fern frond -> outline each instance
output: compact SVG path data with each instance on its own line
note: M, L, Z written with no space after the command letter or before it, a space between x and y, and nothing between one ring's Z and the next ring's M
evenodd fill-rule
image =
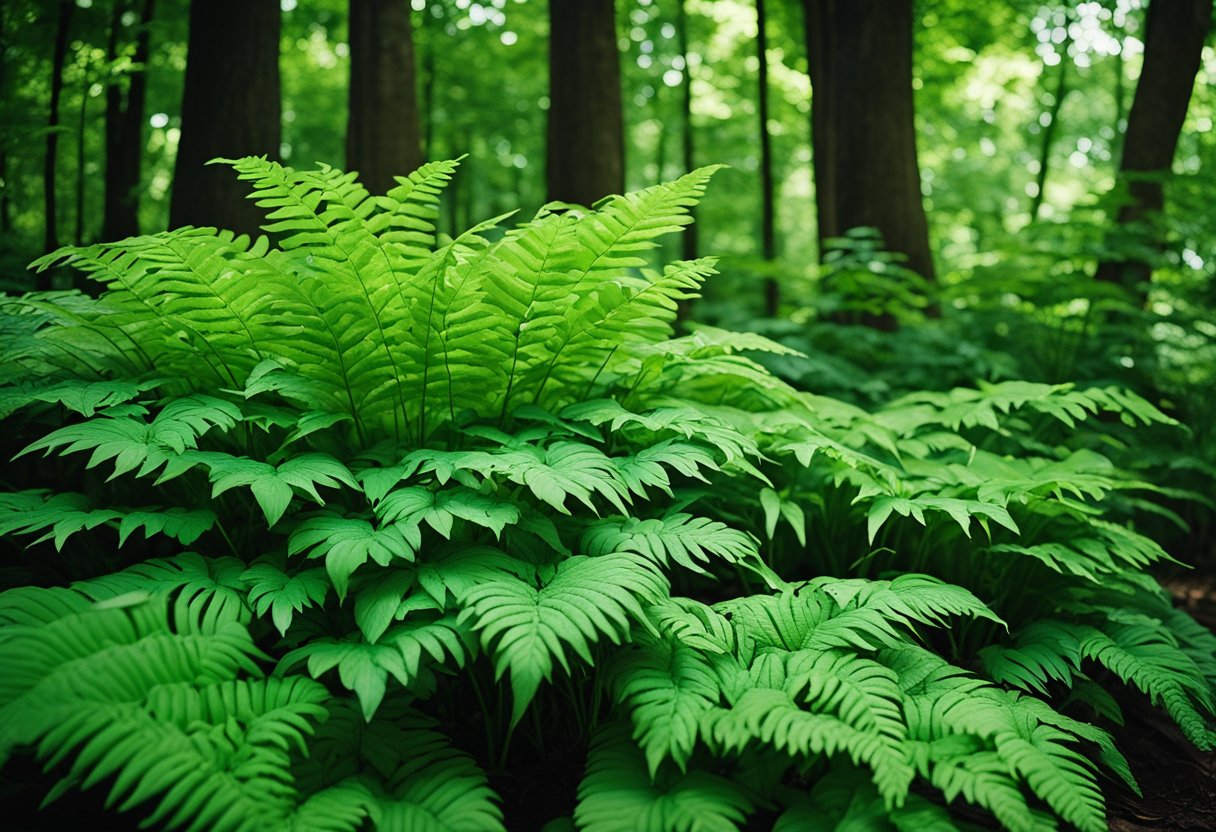
M877 609L838 610L835 600L813 589L803 591L787 590L776 596L753 596L721 602L713 608L720 613L729 614L736 625L742 625L758 644L788 651L809 650L822 650L839 647L873 650L902 641L893 621Z
M315 639L283 656L277 672L284 673L306 658L309 674L315 679L336 667L343 687L355 693L359 700L364 718L370 722L385 697L389 675L408 691L415 687L420 673L428 670L431 663L443 663L449 656L459 668L470 651L465 642L469 635L452 615L436 619L412 619L391 628L374 643L368 643L356 638L340 641L329 639Z
M641 520L629 517L609 518L587 525L580 542L587 555L598 556L617 551L631 551L642 555L659 565L666 566L670 560L692 571L707 575L702 565L710 563L712 559L720 559L728 563L739 563L758 556L758 546L755 539L720 522L677 512L662 518Z
M72 379L56 381L50 384L41 384L6 386L0 390L0 418L6 417L14 412L35 402L58 404L87 418L93 417L98 411L135 400L147 391L155 389L164 383L162 379L153 378L144 380L120 379L97 381L81 379Z
M368 222L369 230L393 247L396 260L400 265L396 273L403 268L408 275L416 272L435 249L436 242L435 233L439 210L439 197L444 187L449 183L459 164L458 160L428 162L407 176L393 177L398 184L387 192L387 210L372 216Z
M185 552L168 558L151 560L136 564L119 572L74 584L73 589L98 602L108 602L125 597L136 597L152 593L173 596L175 614L191 617L207 632L228 622L247 622L250 616L245 597L245 587L241 579L245 564L232 557L206 558L194 552Z
M64 455L84 451L92 451L87 468L113 460L114 470L109 480L135 470L137 476L146 476L163 469L158 483L179 475L202 461L186 452L198 449L198 440L214 427L226 432L242 419L240 411L230 402L210 396L196 395L170 401L149 423L136 415L103 415L53 431L24 449L20 455L40 451Z
M569 673L566 648L572 649L585 664L594 664L590 648L601 636L618 645L629 630L630 620L644 619L643 605L655 602L668 594L667 581L650 561L631 553L616 553L597 558L574 557L560 563L552 579L539 588L511 576L485 581L467 590L461 598L460 623L471 622L485 648L493 658L498 679L509 671L514 700L512 722L518 722L542 682L552 676L554 660Z
M285 636L294 615L310 607L323 604L331 584L322 577L321 569L310 569L291 574L273 562L269 561L252 565L241 574L240 580L248 586L248 602L256 615L263 616L269 611L274 625L281 635Z
M574 819L577 827L588 832L622 832L639 829L661 829L676 832L736 832L752 810L752 802L743 790L730 780L704 771L694 770L675 775L661 773L657 780L649 776L642 755L629 739L628 727L612 724L601 727L593 740L585 775L579 789Z
M209 475L213 485L212 497L218 496L231 488L248 486L264 515L268 526L273 527L282 517L299 490L320 505L326 504L317 490L317 486L333 488L343 485L358 489L358 484L345 466L334 458L324 453L300 454L276 465L248 458L223 455L208 456L205 461L210 470Z
M830 832L841 829L876 830L899 832L957 832L958 828L945 809L915 794L910 794L904 804L898 807L889 807L860 771L851 767L840 766L834 768L816 782L809 796L798 796L773 825L773 832Z
M1177 645L1164 628L1143 623L1131 624L1108 624L1104 633L1092 628L1084 631L1079 643L1081 656L1097 661L1125 681L1149 695L1153 702L1163 706L1188 739L1201 749L1208 750L1216 747L1216 741L1205 717L1196 706L1197 701L1210 718L1216 711L1212 691L1191 659Z
M381 566L387 566L396 558L411 563L422 541L416 526L404 528L394 524L379 527L360 517L347 518L332 512L315 512L304 518L293 528L288 540L287 551L290 556L308 552L308 558L324 558L327 574L340 599L345 597L352 573L370 559Z
M713 708L701 716L701 736L711 747L728 752L742 750L752 743L762 743L796 757L845 754L855 763L867 765L873 770L876 785L890 803L895 806L903 800L914 774L911 764L897 739L878 731L859 728L839 716L807 710L800 705L797 687L782 690L755 686L742 694L729 708ZM864 705L849 715L863 720Z
M856 609L869 609L877 611L890 620L909 622L915 621L936 626L947 626L946 616L968 616L985 619L1004 625L1003 621L970 591L923 574L905 573L890 581L844 580L824 577L813 580L811 584L834 599L843 610Z
M710 661L697 650L678 640L639 635L615 660L610 670L618 703L629 709L634 727L633 737L644 751L651 778L655 776L662 762L670 757L685 772L698 735L700 717L720 700L720 685Z

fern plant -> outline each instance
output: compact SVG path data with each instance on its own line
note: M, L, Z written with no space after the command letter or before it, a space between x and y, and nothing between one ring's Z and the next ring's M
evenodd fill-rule
M96 787L110 806L163 829L493 829L549 824L591 830L733 829L770 819L779 828L805 828L809 816L901 827L953 824L950 806L966 801L1012 829L1103 828L1103 776L1135 781L1100 719L1116 716L1092 669L1095 663L1150 695L1201 745L1212 741L1212 636L1166 606L1143 568L1165 552L1101 513L1109 496L1138 485L1091 455L1051 455L1027 439L1010 450L973 443L975 430L1024 436L1006 425L1022 411L1071 422L1101 410L1151 422L1164 417L1124 392L1013 386L905 401L874 414L794 390L747 354L795 355L770 340L706 327L672 338L676 309L715 269L710 258L651 269L646 253L684 225L713 168L587 209L553 205L505 233L488 221L453 239L435 233L438 198L456 163L429 163L378 197L340 170L296 171L253 157L229 162L268 214L267 239L194 228L55 253L36 265L69 264L105 286L99 298L53 293L6 300L3 405L13 435L25 437L12 475L28 487L0 496L0 535L31 540L32 570L0 598L0 760L33 755L56 782L48 797ZM571 761L544 803L516 773L550 756ZM1036 595L1001 590L1014 570L1056 581ZM1067 691L1100 714L1077 714ZM972 542L971 519L993 534Z

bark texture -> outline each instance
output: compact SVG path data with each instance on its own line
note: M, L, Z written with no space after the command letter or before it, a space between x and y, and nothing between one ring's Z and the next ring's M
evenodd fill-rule
M63 69L66 59L71 22L75 5L74 0L60 0L52 61L52 69L43 172L45 229L44 236L44 248L49 252L59 247L57 193L57 177L58 147L61 123L59 109L63 86ZM43 285L49 278L39 278L39 288L49 288L49 284Z
M107 242L139 234L138 212L143 144L143 130L146 96L146 69L150 54L150 25L154 11L154 0L144 0L133 60L140 67L131 74L125 92L119 84L109 84L106 93L105 138L106 142L104 214L102 237ZM118 57L122 14L130 8L127 3L117 2L113 11L108 52L111 62Z
M823 241L856 226L878 227L888 249L905 254L908 267L930 280L934 275L917 161L912 78L912 0L803 0L812 91L813 159L821 250Z
M409 0L349 0L349 15L351 61L349 105L346 144L347 169L360 172L360 182L373 193L383 194L395 186L393 176L405 176L423 163L416 85L415 60Z
M1127 225L1150 220L1164 209L1164 194L1161 178L1169 173L1201 60L1204 42L1211 25L1213 0L1154 0L1148 5L1143 66L1129 115L1120 165L1120 178L1127 183L1129 200L1118 212L1116 235ZM1147 284L1151 278L1152 265L1142 260L1108 261L1099 264L1096 274L1097 279L1118 282L1129 287Z
M256 233L265 213L245 197L251 189L226 166L205 164L212 159L256 155L279 156L281 95L279 67L280 7L278 0L191 0L187 67L182 105L182 122L170 211L170 226L217 226L244 233Z
M767 18L764 0L756 0L757 26L758 87L757 91L758 111L758 134L760 150L761 206L761 252L764 260L773 261L776 257L776 214L771 139L769 131L769 102L767 48ZM764 289L764 304L765 314L772 317L777 315L779 307L779 285L775 277L765 278Z
M547 179L548 199L589 205L608 195L624 191L624 139L619 61L613 0L549 0L550 39L550 104L548 125Z
M687 173L695 168L695 137L692 121L692 98L691 63L686 0L679 0L677 23L677 45L684 62L680 87L681 95L681 153L682 173ZM697 259L699 248L698 225L695 221L695 208L689 211L695 222L684 227L681 236L681 257L685 260Z

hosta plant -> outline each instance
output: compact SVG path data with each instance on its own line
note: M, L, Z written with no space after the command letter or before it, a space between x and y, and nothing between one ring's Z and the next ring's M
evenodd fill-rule
M1119 721L1110 690L1130 684L1175 718L1196 745L1211 745L1213 638L1166 602L1144 567L1167 554L1116 520L1122 495L1141 487L1100 456L1038 441L1035 419L1073 424L1101 412L1152 423L1165 417L1123 391L1018 385L913 398L874 414L795 391L746 355L784 349L763 338L704 327L673 338L676 306L715 271L712 259L649 267L656 239L684 226L713 169L584 209L554 205L504 233L493 219L451 239L435 234L438 196L456 164L429 163L379 197L339 170L297 171L250 157L230 162L267 214L266 238L193 228L52 254L37 265L68 264L103 285L99 299L51 293L6 301L3 404L9 436L21 438L9 493L0 496L0 534L31 543L0 603L0 759L35 759L45 767L48 799L87 789L151 827L229 830L675 829L953 828L965 803L1011 829L1104 828L1104 787L1134 778L1107 729Z

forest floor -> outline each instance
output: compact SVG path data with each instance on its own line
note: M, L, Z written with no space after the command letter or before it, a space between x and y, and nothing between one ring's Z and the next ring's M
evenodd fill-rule
M1109 794L1109 819L1111 832L1210 832L1216 829L1216 752L1203 753L1195 749L1164 714L1147 708L1142 701L1139 706L1124 707L1128 724L1116 734L1120 747L1126 756L1143 792L1142 798L1123 788ZM1216 574L1193 573L1165 580L1165 584L1178 605L1207 627L1216 631Z

